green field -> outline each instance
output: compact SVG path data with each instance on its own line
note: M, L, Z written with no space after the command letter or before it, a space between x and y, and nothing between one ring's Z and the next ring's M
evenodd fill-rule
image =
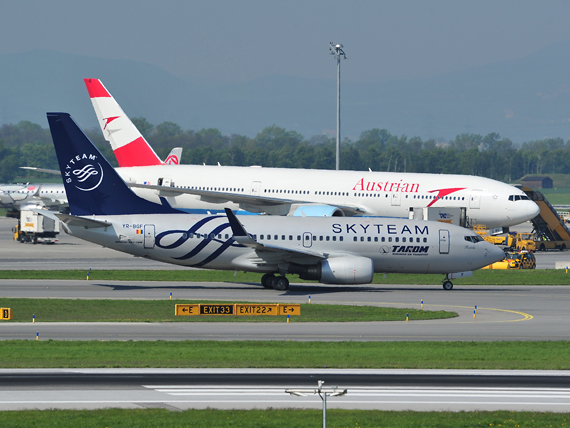
M89 280L94 281L179 281L202 282L226 282L249 283L259 285L261 274L238 272L235 276L233 271L194 270L94 270L90 271ZM570 281L570 273L567 274L565 270L553 270L543 269L539 270L478 270L474 272L473 277L453 280L454 285L568 285ZM44 271L40 270L0 270L0 279L49 279L72 280L86 280L88 271L74 270L63 271L51 270ZM375 274L373 284L381 285L400 284L420 285L425 284L440 285L444 277L444 274L390 274L385 278L380 274ZM291 283L315 283L315 281L305 281L291 275L289 276Z
M13 309L14 320L4 322L30 322L34 314L36 322L202 322L284 322L286 316L174 316L175 304L214 303L228 303L220 302L177 300L120 300L108 299L102 300L80 299L37 299L15 298L0 298L0 307ZM441 311L424 311L418 308L390 308L365 306L301 304L301 316L292 316L289 322L333 322L404 321L408 313L411 320L444 319L458 316L455 312Z
M314 427L322 426L322 410L273 409L265 410L190 410L179 412L172 412L162 409L128 410L107 409L91 411L56 410L40 411L0 412L3 427L9 428L22 427L64 428L135 427L168 427L269 428ZM519 428L552 427L568 427L570 416L566 413L511 412L507 411L481 412L410 412L343 410L329 408L327 412L327 426L331 428L406 427L423 428L492 427ZM334 408L334 402L343 398L329 400L329 406Z
M40 341L35 341L35 334L28 340L10 340L1 342L0 353L0 368L226 368L275 368L408 369L570 370L570 347L566 341L523 342L519 341L505 342L306 342L284 341L69 341L41 340L41 324L36 326L40 334Z

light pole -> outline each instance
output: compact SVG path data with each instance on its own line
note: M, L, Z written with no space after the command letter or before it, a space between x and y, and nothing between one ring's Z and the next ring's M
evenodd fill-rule
M336 170L340 170L340 142L341 144L340 135L340 128L341 124L340 119L340 66L341 58L347 59L342 44L330 42L329 48L331 56L332 54L337 62L337 126L336 149Z
M323 388L324 381L320 380L319 379L317 388L309 389L288 389L284 391L292 395L301 396L308 396L308 394L318 394L323 402L323 428L326 428L326 414L327 406L326 408L327 397L333 397L345 395L347 394L347 389L338 389L338 387L330 388Z

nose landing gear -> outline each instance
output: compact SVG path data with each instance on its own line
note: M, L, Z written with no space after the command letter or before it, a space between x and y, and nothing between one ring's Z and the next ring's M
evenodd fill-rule
M446 275L445 279L444 279L442 284L444 290L452 290L453 288L453 284L449 279L449 275Z

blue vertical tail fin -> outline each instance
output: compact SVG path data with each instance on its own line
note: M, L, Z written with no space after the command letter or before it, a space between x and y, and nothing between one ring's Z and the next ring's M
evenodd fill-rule
M134 194L114 169L77 125L68 113L47 113L48 120L69 204L71 214L80 216L91 215L151 214L166 213L182 213L168 205L160 205L146 200Z

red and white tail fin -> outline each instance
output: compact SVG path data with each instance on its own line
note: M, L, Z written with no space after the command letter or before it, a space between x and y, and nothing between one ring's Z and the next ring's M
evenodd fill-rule
M177 148L173 148L165 160L164 163L170 165L179 165L181 160L182 152L183 149L180 147L175 147Z
M126 167L160 165L164 163L161 160L111 95L107 90L99 79L84 79L89 94L104 137L111 145L120 167Z

